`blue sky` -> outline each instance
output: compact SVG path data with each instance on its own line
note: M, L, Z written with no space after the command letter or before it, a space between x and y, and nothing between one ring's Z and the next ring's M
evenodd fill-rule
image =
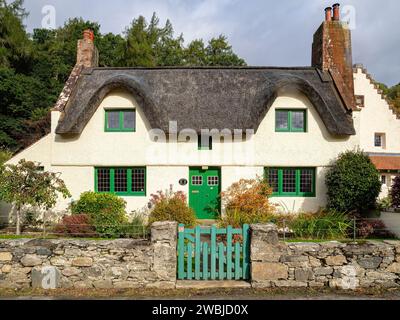
M143 14L148 20L155 11L163 23L170 18L177 35L182 32L186 41L199 38L207 40L222 33L227 36L236 53L245 59L249 65L262 66L310 66L312 36L323 20L325 7L332 5L336 1L316 0L199 0L74 0L25 0L25 6L30 13L25 23L30 31L41 26L41 22L43 18L42 9L45 5L55 6L57 27L61 25L70 17L78 17L99 22L103 33L108 32L121 33L133 18ZM355 28L352 33L353 41L353 63L363 63L375 79L391 86L400 82L400 0L347 0L341 2L342 6L349 5L354 6L354 11L349 12L355 23Z

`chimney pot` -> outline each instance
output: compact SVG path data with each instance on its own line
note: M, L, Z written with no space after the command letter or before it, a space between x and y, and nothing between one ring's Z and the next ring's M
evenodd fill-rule
M325 21L331 21L332 19L332 9L331 7L327 7L325 10Z
M340 19L340 5L341 4L337 3L333 5L333 20L335 21L339 21Z
M83 39L86 40L94 41L94 32L92 30L88 29L87 29L83 31Z

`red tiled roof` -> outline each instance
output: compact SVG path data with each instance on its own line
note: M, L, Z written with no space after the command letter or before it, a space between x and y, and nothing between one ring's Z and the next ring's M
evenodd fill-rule
M383 156L379 155L379 156L374 155L373 157L371 154L370 158L378 170L400 170L400 156Z

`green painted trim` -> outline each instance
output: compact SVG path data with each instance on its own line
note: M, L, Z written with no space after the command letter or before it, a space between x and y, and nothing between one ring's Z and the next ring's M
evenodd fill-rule
M282 132L303 133L307 133L308 123L307 119L308 117L307 109L276 109L275 112L275 132ZM293 128L292 119L292 112L303 112L304 118L304 126L302 129L298 128ZM277 116L279 112L283 112L287 113L288 122L288 126L287 128L283 128L281 129L277 127Z
M94 190L98 193L108 193L123 197L141 197L146 196L147 192L147 167L95 167L95 186ZM145 192L135 192L131 191L132 189L132 170L136 169L144 169L144 186ZM110 192L98 192L98 169L110 169ZM115 169L127 169L127 192L115 192Z
M134 109L106 109L105 112L105 132L132 132L136 132L136 110ZM112 112L119 112L119 128L108 128L108 114ZM135 122L135 127L133 128L125 128L124 125L124 112L134 112Z
M316 168L308 167L270 167L265 169L265 177L269 177L267 171L271 169L278 170L278 192L274 192L271 196L271 198L287 197L298 198L307 198L316 197ZM288 169L296 170L296 192L292 193L287 193L283 192L283 171ZM312 170L312 192L308 193L300 192L301 170Z

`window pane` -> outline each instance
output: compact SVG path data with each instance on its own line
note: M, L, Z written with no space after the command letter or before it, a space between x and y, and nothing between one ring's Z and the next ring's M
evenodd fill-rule
M375 134L375 147L381 147L382 145L382 135L378 134Z
M289 129L288 122L288 114L290 114L286 111L276 111L276 129L278 130L282 130L286 129L287 130Z
M110 192L110 169L98 169L97 172L97 181L98 183L97 188L98 192Z
M108 129L119 129L120 125L119 124L119 112L117 111L108 111L107 113L108 125Z
M219 184L219 177L217 176L211 176L209 177L208 178L208 186L218 186Z
M145 169L143 168L140 168L136 169L132 169L132 192L145 192Z
M124 129L135 129L135 111L124 111L123 113L124 125Z
M296 191L296 170L292 169L284 169L283 172L283 192L286 193L295 193Z
M201 186L203 184L203 180L202 176L193 176L192 179L192 185L197 186Z
M278 186L278 169L269 169L268 178L268 182L274 193L279 191Z
M304 115L306 114L302 111L293 111L291 112L292 120L292 129L297 130L304 130L305 126Z
M313 191L313 170L307 169L302 169L300 175L300 192L305 193L312 193Z
M128 191L127 186L127 169L115 169L114 178L114 186L115 192L126 192Z
M381 183L384 185L386 185L386 177L387 176L383 175L381 177Z

